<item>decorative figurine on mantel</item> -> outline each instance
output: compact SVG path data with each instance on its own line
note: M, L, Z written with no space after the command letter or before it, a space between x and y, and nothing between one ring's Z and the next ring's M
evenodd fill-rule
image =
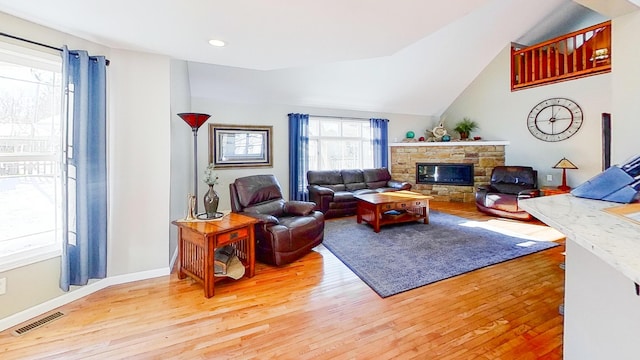
M438 126L435 127L432 131L433 135L437 142L438 141L443 141L443 137L447 134L448 136L447 131L442 122L440 122Z
M431 129L426 129L425 132L425 141L428 142L436 142L437 140L433 133Z

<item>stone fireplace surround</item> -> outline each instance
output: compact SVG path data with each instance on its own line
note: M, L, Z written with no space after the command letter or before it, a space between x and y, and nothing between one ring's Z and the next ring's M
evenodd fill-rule
M457 141L453 142L422 142L390 143L390 170L392 178L396 180L411 182L412 190L423 194L433 196L435 201L462 202L473 202L475 187L489 183L492 169L496 166L505 165L505 146L509 145L509 141ZM474 167L474 186L463 186L432 184L416 184L416 163L472 163Z

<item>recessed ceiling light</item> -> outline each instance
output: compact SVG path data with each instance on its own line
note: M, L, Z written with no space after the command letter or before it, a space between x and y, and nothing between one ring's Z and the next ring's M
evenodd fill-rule
M209 40L209 44L213 46L220 47L222 47L226 45L226 43L224 41L216 39L211 39L213 40Z

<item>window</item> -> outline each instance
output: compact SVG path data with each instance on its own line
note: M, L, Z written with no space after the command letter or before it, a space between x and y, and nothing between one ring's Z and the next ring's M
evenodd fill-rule
M330 118L309 116L309 170L330 170L341 169L372 168L374 163L370 121L345 118Z
M59 178L61 139L60 111L61 103L61 62L59 56L32 51L6 44L0 43L0 205L0 271L34 262L60 253L59 224L60 203Z

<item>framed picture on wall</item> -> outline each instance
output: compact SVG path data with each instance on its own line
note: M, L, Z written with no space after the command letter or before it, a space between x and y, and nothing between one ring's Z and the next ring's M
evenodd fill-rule
M272 126L255 126L220 124L209 124L209 162L214 164L214 168L253 167L272 167Z

